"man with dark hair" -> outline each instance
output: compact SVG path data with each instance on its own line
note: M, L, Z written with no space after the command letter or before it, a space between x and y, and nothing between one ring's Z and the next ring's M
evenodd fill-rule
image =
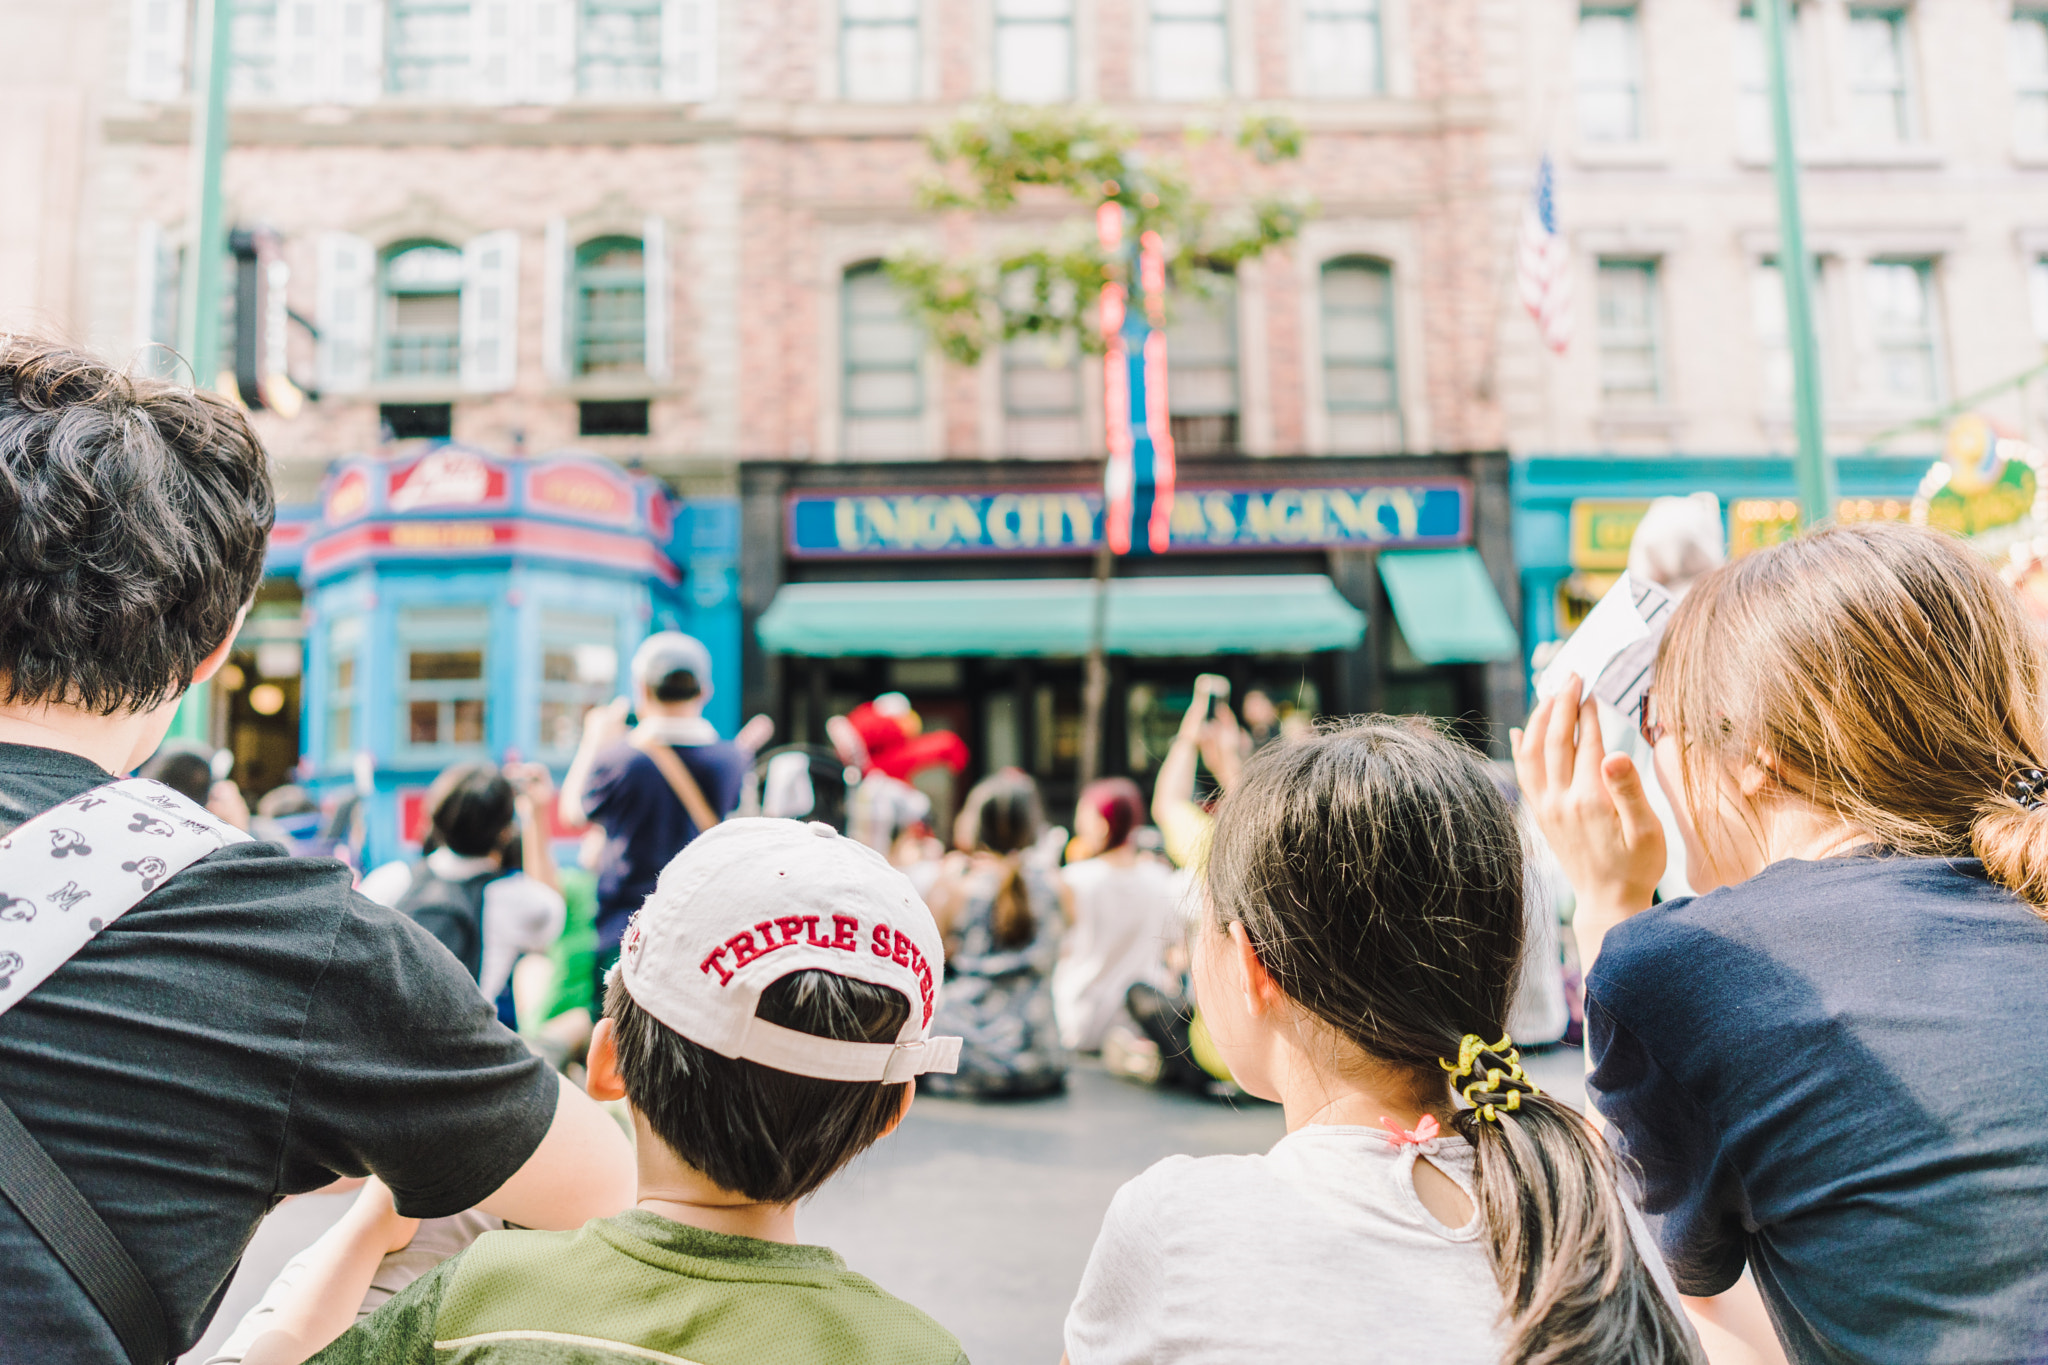
M140 813L97 859L141 879L87 900L86 859L69 894L0 918L0 948L27 950L28 935L88 920L91 932L42 964L48 975L0 1000L0 1184L14 1181L0 1207L0 1363L173 1358L201 1336L258 1221L281 1198L348 1176L379 1174L408 1214L439 1215L478 1205L525 1225L572 1227L630 1202L630 1156L616 1126L582 1095L566 1090L493 1016L462 969L419 927L351 892L347 868L243 839L167 872L142 839L178 833L175 822ZM0 827L44 826L54 807L87 811L160 744L183 691L219 670L259 581L274 507L266 456L241 413L212 395L128 377L71 349L17 338L0 341ZM116 1261L130 1261L122 1313L107 1308L106 1277L44 1238L103 1224ZM21 1171L38 1145L47 1156L39 1189L67 1180L90 1212L65 1224L24 1214ZM167 812L204 831L203 813L153 784ZM76 839L51 839L66 854L89 854ZM33 858L19 839L0 858Z
M627 730L627 698L589 712L581 744L565 776L560 801L565 824L593 823L604 831L605 841L597 870L597 975L600 981L616 957L626 922L653 890L664 867L701 831L707 820L721 819L736 807L749 762L746 751L722 739L701 713L711 694L711 659L703 643L680 632L659 632L644 641L633 657L631 709L639 716L636 730ZM705 809L693 813L685 799L690 784ZM669 754L680 764L680 772L660 761Z
M590 1093L627 1102L638 1142L639 1205L574 1233L488 1231L351 1327L382 1256L406 1245L414 1232L377 1187L281 1277L234 1338L242 1365L358 1365L427 1359L452 1349L471 1362L728 1361L895 1365L964 1365L958 1342L929 1318L853 1272L828 1248L797 1244L796 1205L898 1124L912 1102L916 1076L956 1066L960 1039L929 1037L944 958L937 925L907 878L878 853L821 825L761 817L722 822L677 857L629 928L590 1050Z

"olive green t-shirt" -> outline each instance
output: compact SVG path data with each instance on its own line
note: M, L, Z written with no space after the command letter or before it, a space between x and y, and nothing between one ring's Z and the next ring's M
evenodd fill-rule
M639 1209L567 1232L493 1231L416 1282L312 1358L319 1365L732 1365L849 1365L887 1361L894 1365L966 1365L958 1342L932 1319L854 1272L830 1248L776 1243L696 1229Z

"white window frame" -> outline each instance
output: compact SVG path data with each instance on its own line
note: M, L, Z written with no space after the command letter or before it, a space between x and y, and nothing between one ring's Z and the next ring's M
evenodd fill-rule
M836 39L839 98L848 102L883 104L916 102L921 98L924 83L922 77L926 41L922 0L908 0L907 15L880 17L850 13L862 0L836 0L837 26ZM908 87L900 94L857 94L854 82L850 79L849 46L851 34L862 29L908 29L911 36Z
M1324 421L1333 448L1358 444L1338 438L1337 428L1343 414L1383 414L1390 418L1391 441L1382 444L1370 453L1392 453L1406 448L1406 429L1401 358L1401 314L1398 279L1394 263L1384 258L1355 252L1322 260L1317 269L1318 365ZM1331 318L1335 312L1329 299L1328 282L1332 272L1365 270L1383 277L1386 304L1378 311L1385 334L1386 356L1384 362L1333 353ZM1335 399L1330 378L1333 369L1383 370L1387 379L1388 401L1382 405Z
M1146 28L1143 58L1146 90L1152 100L1174 103L1198 103L1231 98L1235 95L1240 54L1235 49L1235 29L1232 0L1141 0L1146 7ZM1178 26L1192 27L1198 25L1218 27L1222 43L1222 65L1217 89L1208 93L1163 93L1160 79L1159 38L1162 31ZM1171 9L1197 3L1214 3L1216 13L1212 14L1174 13Z
M1843 33L1843 89L1849 134L1866 145L1892 147L1910 144L1920 136L1911 7L1895 4L1853 5L1848 9ZM1853 33L1858 23L1883 22L1891 33L1898 70L1895 80L1878 86L1851 66L1856 41ZM1874 95L1888 99L1892 107L1889 132L1873 138L1858 113L1863 98Z
M1390 87L1388 48L1388 0L1299 0L1300 60L1299 90L1305 97L1320 99L1351 99L1374 98L1386 95ZM1356 24L1365 26L1371 31L1374 63L1362 88L1348 89L1319 85L1313 56L1327 45L1331 36L1321 31L1326 26L1341 28Z
M1662 293L1663 262L1655 256L1603 256L1595 260L1595 320L1602 406L1640 410L1665 405L1667 392ZM1646 322L1632 330L1622 331L1612 326L1606 310L1608 280L1627 274L1635 277L1644 293ZM1649 361L1648 390L1619 386L1613 361L1621 354L1638 355L1647 350Z
M992 26L990 87L996 98L1009 102L1055 104L1075 99L1078 82L1078 36L1075 9L1077 0L1051 0L1056 4L1063 4L1063 11L1057 14L1045 13L1013 12L1011 7L1019 4L1019 0L992 0ZM1063 87L1059 93L1026 99L1005 91L1002 85L1004 66L1003 53L1006 36L1016 36L1033 30L1057 28L1065 32L1066 58ZM1046 0L1028 0L1024 7L1028 10L1046 6Z
M1860 323L1857 331L1866 349L1858 397L1875 410L1925 412L1939 407L1947 395L1938 283L1939 258L1916 254L1875 254L1857 263L1859 278L1855 301ZM1883 334L1870 297L1873 271L1881 269L1909 269L1917 280L1924 321L1921 331L1910 340ZM1928 385L1925 395L1900 397L1881 383L1890 357L1909 348L1923 356Z
M2015 148L2038 155L2048 152L2048 7L2040 4L2020 4L2015 6L2008 25L2008 70L2014 105L2013 133ZM2022 68L2019 57L2022 30L2031 30L2042 45L2044 59L2040 70L2029 71ZM2039 111L2036 117L2029 119L2024 112L2031 107Z
M480 0L389 0L390 10L385 31L385 46L383 66L385 92L389 97L427 102L452 102L470 99L476 88L474 25ZM459 14L467 35L457 58L445 55L428 58L401 53L398 46L404 27L400 20L401 10L444 13L452 17ZM409 89L399 86L402 71L426 64L459 69L446 89Z
M1639 146L1649 138L1647 77L1641 6L1626 0L1587 1L1579 6L1574 31L1572 85L1575 110L1575 136L1581 145L1599 147ZM1584 37L1587 19L1625 20L1629 46L1627 56L1630 69L1597 82L1589 82L1585 64ZM1632 114L1628 131L1622 136L1594 136L1589 131L1585 108L1588 97L1609 96L1624 92L1628 96Z
M488 753L493 746L492 610L489 602L472 601L441 604L400 606L393 638L397 656L394 667L395 752L408 761L449 761ZM479 658L478 676L473 679L414 680L410 676L410 656L415 652L466 653L472 645ZM415 744L411 737L411 707L416 703L432 703L437 707L436 741ZM479 740L471 742L454 739L456 707L472 700L481 707Z

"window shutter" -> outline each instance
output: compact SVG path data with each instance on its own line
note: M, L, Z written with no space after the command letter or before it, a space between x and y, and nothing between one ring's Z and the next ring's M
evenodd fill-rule
M550 104L566 102L573 98L575 90L576 38L577 5L574 0L526 0L530 7L528 38L531 72L528 98L537 103Z
M552 382L564 382L570 374L566 321L567 311L574 305L569 296L570 282L570 266L566 222L560 216L548 219L545 229L544 262L544 292L542 302L542 338L544 375Z
M664 0L662 15L663 53L663 95L671 101L700 102L711 98L715 88L715 0Z
M517 348L517 294L518 234L511 229L482 234L464 246L464 277L461 298L461 384L469 391L493 392L511 389L516 376Z
M322 7L330 22L321 38L329 61L319 98L345 103L366 103L376 101L383 92L383 0L326 0Z
M663 380L671 375L670 343L670 271L664 219L657 215L649 215L643 228L644 298L644 343L647 372L652 379Z
M322 390L329 392L355 392L369 385L375 330L375 252L367 240L349 233L333 232L321 234L317 245L319 314L318 371Z
M471 37L471 96L480 104L505 104L521 102L524 97L522 59L525 55L523 12L527 6L520 0L475 0L470 9Z
M317 103L331 98L330 55L335 48L323 33L326 5L320 0L280 0L276 13L276 96L289 103Z
M186 0L131 0L129 34L129 93L135 100L164 101L179 99L184 93L187 50Z

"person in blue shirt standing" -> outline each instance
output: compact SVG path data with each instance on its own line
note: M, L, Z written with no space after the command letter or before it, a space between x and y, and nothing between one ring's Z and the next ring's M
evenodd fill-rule
M708 825L724 818L736 807L751 757L738 745L722 740L702 712L711 695L712 664L708 650L698 639L676 631L652 634L637 650L631 664L632 695L587 713L582 741L564 779L559 805L565 824L591 823L603 830L604 841L598 863L596 972L601 1003L605 973L616 960L627 921L654 888L662 869ZM627 727L628 707L638 718L637 727Z
M1746 1267L1791 1361L1947 1365L2048 1361L2048 1136L2032 1054L2048 1004L2048 664L2029 620L1988 562L1940 532L1888 523L1819 530L1704 575L1670 618L1640 726L1674 810L1694 896L1651 904L1665 865L1664 835L1629 757L1604 753L1595 711L1575 681L1537 709L1513 746L1523 790L1577 892L1580 941L1596 949L1588 974L1589 1085L1681 1291L1705 1299L1694 1311L1726 1325Z

